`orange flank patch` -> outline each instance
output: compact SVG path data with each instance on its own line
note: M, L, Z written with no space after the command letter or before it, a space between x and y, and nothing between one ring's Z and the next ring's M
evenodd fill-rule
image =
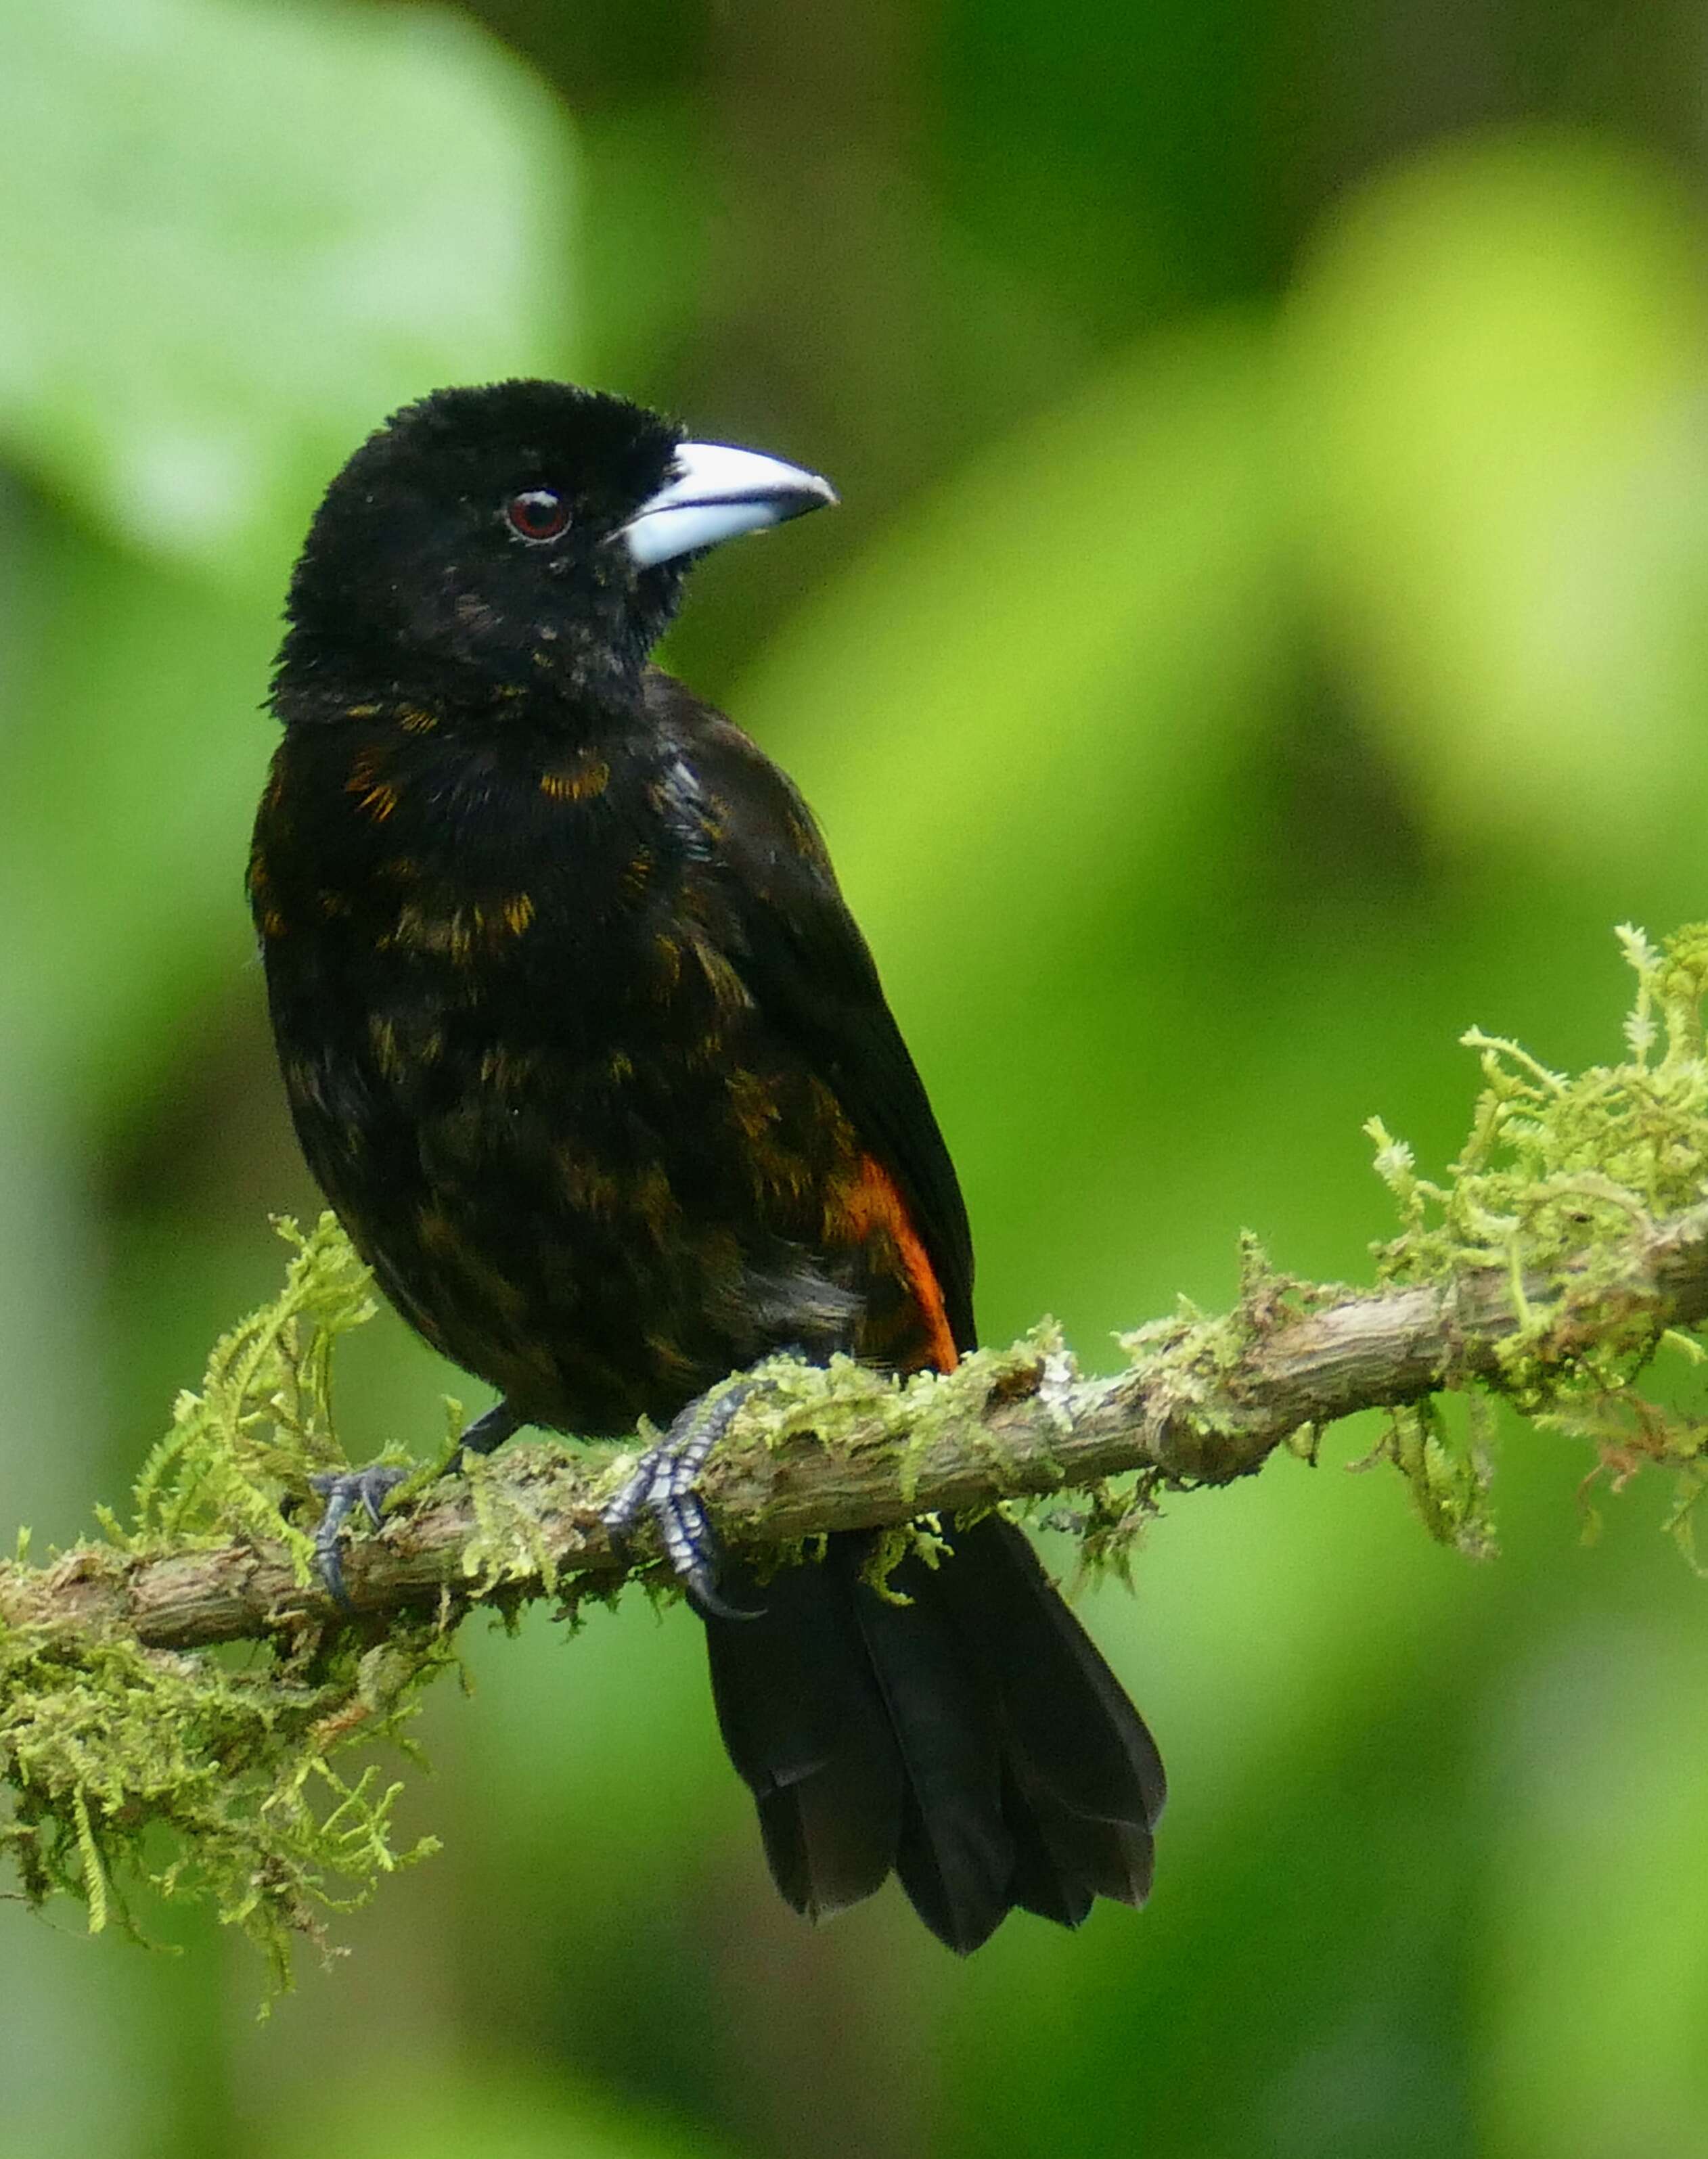
M887 1230L896 1245L929 1344L929 1360L939 1371L952 1371L959 1363L959 1354L949 1324L942 1291L927 1252L911 1221L903 1199L888 1170L875 1157L868 1154L861 1156L858 1181L838 1192L839 1228L846 1228L857 1242L878 1228Z

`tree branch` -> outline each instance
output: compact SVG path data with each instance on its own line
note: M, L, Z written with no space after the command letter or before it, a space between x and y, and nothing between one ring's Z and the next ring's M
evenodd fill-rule
M1374 1120L1374 1165L1400 1216L1374 1291L1306 1283L1276 1274L1248 1240L1237 1304L1219 1317L1184 1312L1125 1338L1130 1364L1115 1377L1084 1380L1053 1337L970 1357L955 1374L898 1381L841 1359L825 1370L779 1359L745 1401L702 1479L714 1521L732 1548L779 1551L835 1530L887 1530L875 1565L903 1549L912 1519L1078 1489L1087 1556L1119 1563L1157 1493L1248 1476L1283 1443L1309 1452L1321 1427L1364 1409L1390 1413L1385 1444L1432 1532L1469 1550L1487 1549L1487 1464L1476 1413L1461 1423L1436 1415L1436 1395L1496 1396L1591 1445L1615 1484L1645 1462L1671 1466L1679 1486L1669 1525L1688 1545L1693 1507L1708 1491L1708 1421L1645 1398L1631 1383L1666 1333L1708 1320L1708 925L1654 945L1634 929L1618 933L1637 986L1619 1062L1560 1074L1513 1043L1473 1031L1483 1076L1465 1145L1439 1182ZM546 1442L512 1447L437 1482L424 1470L393 1493L394 1513L348 1555L353 1614L335 1607L312 1577L303 1514L316 1473L343 1464L330 1399L335 1341L375 1309L368 1273L329 1214L313 1229L277 1224L292 1252L281 1293L222 1336L140 1472L128 1520L44 1567L0 1566L0 1849L32 1903L65 1891L83 1900L97 1929L137 1878L207 1902L261 1944L282 1982L292 1940L429 1848L396 1842L396 1786L375 1759L344 1774L345 1752L401 1736L422 1688L455 1659L449 1633L470 1607L603 1592L659 1561L613 1551L600 1513L628 1466ZM242 1639L260 1647L243 1659L194 1653Z
M1420 1403L1445 1388L1509 1379L1502 1353L1523 1336L1526 1392L1568 1380L1591 1352L1651 1347L1664 1329L1708 1318L1708 1205L1635 1225L1623 1251L1546 1276L1478 1267L1436 1285L1360 1293L1305 1285L1259 1271L1229 1315L1157 1323L1130 1338L1131 1368L1113 1378L1079 1379L1065 1354L1036 1344L976 1356L950 1378L919 1377L901 1387L844 1363L825 1373L792 1364L738 1416L703 1478L714 1520L732 1546L774 1546L833 1530L898 1525L924 1512L957 1512L1011 1496L1049 1494L1137 1469L1163 1487L1224 1483L1255 1472L1283 1442L1362 1411ZM599 1520L618 1470L548 1446L523 1446L427 1491L351 1551L347 1571L355 1613L375 1619L437 1608L448 1618L481 1599L547 1594L567 1576L624 1571ZM189 1547L156 1557L81 1546L49 1566L0 1568L0 1626L85 1637L120 1633L149 1649L183 1650L241 1638L276 1636L341 1617L322 1591L303 1587L283 1545L261 1541Z

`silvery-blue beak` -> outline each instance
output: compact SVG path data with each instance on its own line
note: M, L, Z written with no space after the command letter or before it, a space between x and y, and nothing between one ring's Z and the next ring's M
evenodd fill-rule
M839 500L825 479L767 455L730 446L689 442L677 447L672 479L645 501L618 533L638 567L650 567L739 535L778 524Z

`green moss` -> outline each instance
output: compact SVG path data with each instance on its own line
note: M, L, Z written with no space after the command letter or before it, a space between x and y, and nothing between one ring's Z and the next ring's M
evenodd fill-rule
M0 1841L32 1903L65 1892L84 1903L93 1932L114 1921L132 1929L136 1885L204 1903L261 1945L278 1986L288 1982L291 1941L302 1934L324 1944L324 1915L365 1901L386 1874L434 1849L431 1838L400 1847L392 1828L399 1785L371 1762L345 1772L347 1750L400 1738L422 1687L453 1659L448 1639L432 1625L410 1622L376 1641L353 1629L184 1654L143 1648L129 1638L41 1624L0 1626L0 1771L12 1794ZM170 1431L143 1464L128 1522L103 1512L106 1542L78 1548L59 1563L68 1579L117 1575L133 1557L254 1538L286 1546L306 1577L309 1542L283 1508L308 1499L308 1475L342 1463L331 1426L331 1359L336 1340L375 1310L365 1271L329 1214L306 1235L287 1220L277 1225L292 1250L282 1294L215 1344L200 1392L179 1396Z
M1240 1440L1251 1420L1240 1401L1237 1382L1254 1349L1276 1328L1353 1294L1343 1284L1314 1284L1276 1269L1255 1235L1245 1230L1239 1241L1240 1296L1227 1312L1208 1314L1183 1296L1173 1313L1117 1337L1135 1369L1142 1372L1146 1401L1153 1423L1170 1429L1177 1465L1191 1434L1203 1442L1202 1470L1177 1466L1168 1476L1153 1468L1102 1482L1092 1489L1089 1504L1064 1520L1080 1538L1084 1563L1093 1574L1113 1573L1129 1583L1133 1560L1159 1509L1162 1490L1227 1480L1225 1442ZM1297 1451L1313 1457L1316 1435L1309 1432ZM1251 1473L1261 1464L1261 1452L1237 1473Z
M85 1903L91 1932L116 1918L130 1927L132 1885L144 1878L161 1894L207 1901L223 1923L241 1926L268 1954L277 1985L287 1984L292 1935L323 1939L323 1915L364 1901L383 1876L437 1848L430 1838L401 1849L393 1841L391 1816L400 1787L370 1764L347 1778L331 1758L358 1738L396 1737L419 1687L447 1659L445 1642L414 1628L362 1652L351 1646L297 1673L278 1655L239 1670L213 1654L180 1655L144 1649L120 1639L69 1644L28 1628L0 1633L0 1755L14 1800L0 1838L32 1902L65 1891Z
M170 1430L148 1456L132 1492L132 1520L126 1525L104 1510L100 1519L110 1540L128 1552L222 1544L243 1535L285 1544L306 1582L311 1561L310 1540L281 1509L288 1499L312 1520L315 1509L308 1480L315 1472L347 1466L333 1431L332 1358L339 1338L372 1318L376 1308L370 1276L329 1211L307 1235L288 1218L276 1218L275 1228L292 1251L280 1297L239 1323L211 1349L201 1390L179 1395Z
M1043 1525L1067 1531L1078 1540L1082 1568L1093 1578L1112 1575L1129 1588L1133 1587L1132 1570L1151 1526L1161 1511L1157 1478L1141 1472L1135 1476L1100 1480L1087 1489L1083 1505L1069 1509L1053 1508L1043 1514Z
M893 1585L892 1577L904 1561L916 1557L934 1570L949 1550L939 1517L931 1513L908 1522L892 1525L874 1534L862 1569L862 1577L878 1596L892 1604L906 1605L913 1600Z
M1688 1545L1691 1509L1703 1483L1701 1437L1694 1422L1639 1399L1632 1386L1663 1336L1652 1300L1632 1295L1626 1278L1633 1240L1708 1195L1708 1071L1702 1006L1708 987L1708 924L1685 927L1658 948L1628 925L1617 934L1637 981L1623 1059L1571 1075L1552 1071L1515 1043L1472 1028L1462 1040L1479 1054L1483 1080L1466 1145L1440 1183L1420 1176L1410 1150L1374 1118L1366 1128L1376 1146L1375 1166L1400 1209L1400 1235L1374 1249L1384 1281L1447 1287L1467 1270L1504 1272L1522 1323L1500 1349L1496 1379L1462 1372L1448 1377L1474 1403L1493 1393L1544 1426L1588 1439L1615 1487L1643 1460L1667 1463L1681 1476L1674 1530ZM1405 1473L1424 1519L1439 1535L1473 1550L1488 1547L1488 1420L1485 1406L1458 1441L1436 1411L1401 1412L1385 1452Z
M1658 950L1634 928L1617 933L1637 981L1637 999L1626 1026L1628 1058L1571 1076L1552 1072L1514 1043L1472 1029L1461 1039L1480 1054L1484 1083L1467 1144L1440 1184L1417 1175L1410 1148L1391 1138L1378 1118L1365 1128L1377 1145L1376 1168L1399 1204L1404 1224L1399 1237L1374 1249L1385 1281L1441 1281L1464 1267L1505 1267L1523 1303L1525 1276L1575 1266L1607 1278L1621 1268L1631 1232L1700 1202L1708 1187L1708 1060L1705 1060L1702 1002L1708 988L1708 924L1684 929ZM1535 1307L1504 1354L1512 1392L1522 1395L1533 1348L1547 1339L1559 1307ZM1645 1338L1585 1344L1584 1355L1606 1357L1611 1367Z
M1386 1462L1398 1469L1406 1483L1421 1520L1432 1536L1471 1558L1491 1558L1498 1552L1492 1509L1493 1478L1492 1419L1484 1397L1470 1395L1473 1421L1466 1441L1456 1440L1437 1398L1386 1411L1387 1431L1369 1454L1352 1467L1360 1471Z
M461 1458L460 1473L468 1482L476 1528L462 1555L463 1569L475 1597L490 1598L520 1584L536 1584L549 1596L558 1588L557 1570L537 1514L511 1495L510 1489L490 1456L471 1452Z

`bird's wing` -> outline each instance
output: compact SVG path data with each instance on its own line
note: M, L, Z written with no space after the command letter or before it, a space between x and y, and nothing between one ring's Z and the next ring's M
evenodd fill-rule
M681 760L666 783L697 859L696 873L715 885L730 935L729 956L766 1018L796 1041L835 1094L862 1140L894 1178L935 1275L957 1348L974 1346L973 1255L968 1220L957 1178L920 1078L888 1004L865 940L842 898L826 850L810 812L788 777L729 721L660 670L648 673L648 707L664 738L677 746Z

